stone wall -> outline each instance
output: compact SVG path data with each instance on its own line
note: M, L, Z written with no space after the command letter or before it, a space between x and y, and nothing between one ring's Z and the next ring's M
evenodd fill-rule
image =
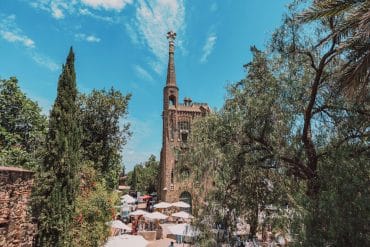
M36 226L32 223L29 208L29 203L33 179L33 172L19 168L13 167L8 167L0 166L0 247L29 247L33 245L33 239L36 232Z

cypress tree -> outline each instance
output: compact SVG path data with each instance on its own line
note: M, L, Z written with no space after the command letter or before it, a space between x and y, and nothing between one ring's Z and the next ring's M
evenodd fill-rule
M48 133L46 139L46 153L39 177L36 190L36 210L34 206L34 211L38 217L39 228L37 240L37 246L71 246L71 235L70 231L75 209L74 207L79 185L78 181L79 153L79 149L81 141L81 133L77 113L78 107L76 102L77 94L75 69L74 68L74 54L71 46L69 53L58 82L57 96L50 114Z

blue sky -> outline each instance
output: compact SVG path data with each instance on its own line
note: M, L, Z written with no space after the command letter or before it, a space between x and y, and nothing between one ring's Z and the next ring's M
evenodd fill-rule
M21 88L32 99L37 101L47 114L55 98L58 78L69 48L72 44L76 55L76 68L78 88L83 92L88 92L95 88L100 89L113 87L125 93L132 93L132 99L130 103L128 120L132 125L133 136L123 151L126 170L131 170L136 163L147 160L150 154L156 155L158 159L161 146L162 113L162 93L165 82L168 50L166 34L170 29L177 32L175 59L178 86L180 90L180 98L189 97L198 102L206 102L213 108L220 108L223 103L226 85L242 79L245 75L242 65L250 60L249 46L254 45L262 49L273 31L280 23L288 0L223 0L217 1L203 0L52 0L0 0L0 78L15 76L19 79Z

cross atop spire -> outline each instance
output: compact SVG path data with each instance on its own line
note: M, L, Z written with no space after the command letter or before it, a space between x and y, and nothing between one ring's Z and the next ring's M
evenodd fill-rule
M169 85L176 86L176 78L174 60L174 41L176 37L176 33L172 31L169 31L167 34L167 38L169 41L169 60L168 64L167 77L166 83L167 87Z

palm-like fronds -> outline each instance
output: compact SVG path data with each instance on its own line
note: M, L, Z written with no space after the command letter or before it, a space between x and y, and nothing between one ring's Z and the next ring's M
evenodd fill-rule
M331 36L339 39L338 54L345 55L346 57L346 62L339 77L338 82L340 86L346 89L348 93L360 91L366 95L369 83L370 71L370 0L322 0L320 1L315 1L310 8L305 11L298 17L301 22L309 22L315 20L324 20L330 18L336 18L339 22L332 31Z

